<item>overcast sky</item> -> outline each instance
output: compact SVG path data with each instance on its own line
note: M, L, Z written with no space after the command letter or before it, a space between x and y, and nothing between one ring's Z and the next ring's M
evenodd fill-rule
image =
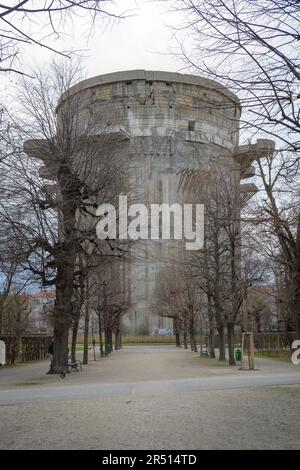
M170 6L169 2L155 2L147 0L122 0L119 4L125 9L136 8L132 13L132 17L128 18L120 23L109 27L102 31L97 31L90 42L89 59L86 60L88 75L95 75L101 73L107 73L115 71L133 69L143 69L173 71L178 71L182 66L180 60L168 53L175 44L172 40L172 32L167 25L174 24L177 20L177 15L170 12ZM77 40L78 48L81 43Z
M139 0L115 0L110 10L119 14L125 12L128 17L123 20L114 22L98 21L95 29L89 39L87 34L89 21L87 14L84 18L74 17L72 23L66 24L61 28L65 34L61 34L61 39L57 40L53 37L44 39L45 43L58 50L73 50L80 51L80 55L84 56L83 62L87 77L124 70L139 69L174 71L182 71L183 64L179 58L170 53L175 51L176 44L170 25L178 24L180 16L171 11L171 1ZM30 69L36 65L43 66L51 61L53 53L44 48L30 45L23 49L20 55L21 61L17 66L30 74ZM40 38L44 36L46 29L43 25L41 17L35 15L32 19L30 28L35 31L35 38ZM10 76L6 83L15 83L19 77Z

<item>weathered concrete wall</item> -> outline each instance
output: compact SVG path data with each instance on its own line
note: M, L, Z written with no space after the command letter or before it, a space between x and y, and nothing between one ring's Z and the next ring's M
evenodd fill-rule
M93 133L98 134L104 133L116 139L123 139L122 146L117 150L129 156L131 181L133 186L132 199L148 205L152 203L172 203L178 201L177 180L176 173L183 168L199 168L222 158L234 164L234 155L230 153L238 145L240 108L237 98L223 86L215 82L194 76L163 72L149 72L138 70L99 76L85 81L72 88L61 99L58 109L59 117L65 99L78 100L80 108L79 122L84 134L86 127L86 122L94 119ZM132 309L124 321L133 334L148 325L150 333L155 327L161 326L161 320L157 316L157 307L154 293L157 275L167 262L173 245L165 241L148 241L140 245L136 261L131 265L129 274L130 278ZM171 320L164 319L164 326L170 326ZM237 175L237 188L239 184L239 175Z

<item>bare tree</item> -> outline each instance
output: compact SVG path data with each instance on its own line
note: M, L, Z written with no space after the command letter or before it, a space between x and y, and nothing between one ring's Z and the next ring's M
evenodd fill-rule
M68 29L72 27L72 21L83 16L88 18L89 30L90 35L97 23L105 19L113 21L123 18L126 14L117 14L111 8L112 3L111 0L77 0L73 1L65 0L46 0L42 2L34 0L17 0L11 4L0 4L0 59L1 63L0 72L12 72L20 74L29 74L24 72L22 64L19 57L28 46L36 45L69 58L69 54L65 51L56 49L51 43L60 38Z
M94 280L94 293L92 303L97 313L99 324L99 337L102 337L102 329L105 337L105 353L107 354L113 351L113 332L115 337L115 350L121 349L121 323L123 315L129 309L131 296L128 273L128 264L130 261L127 256L122 258L111 256L104 260L94 271L92 277Z
M209 78L215 79L237 93L244 109L242 120L245 128L253 134L262 131L276 137L286 149L299 150L299 77L299 68L300 64L299 49L300 6L298 1L272 0L193 0L175 0L174 6L185 18L177 32L187 31L189 40L193 45L186 47L181 35L178 39L187 64L193 71Z
M249 321L253 323L253 330L259 333L263 331L270 331L272 326L273 321L276 317L275 304L275 292L272 286L260 285L262 286L255 286L248 290L247 297L247 309L248 313Z
M279 151L266 157L265 165L262 160L257 159L257 165L262 191L259 211L251 215L262 224L262 233L268 233L273 245L276 237L278 246L276 250L272 249L272 258L274 254L284 264L285 277L291 293L297 336L300 337L300 322L299 318L300 304L299 274L300 268L299 254L300 250L300 225L299 206L295 199L295 189L291 190L291 181L296 182L299 169L299 118L300 114L299 99L299 68L300 62L299 47L300 6L298 1L264 0L253 1L249 0L178 0L175 4L175 8L181 10L186 21L179 30L188 32L193 46L186 48L181 36L179 40L184 58L189 68L209 78L213 78L237 93L244 109L242 123L247 135L253 136L257 133L267 133L275 137Z
M23 253L20 253L19 246L19 240L14 238L14 233L5 226L0 228L0 273L1 277L0 284L0 294L1 298L0 303L0 333L2 332L5 316L7 319L7 311L9 308L11 297L21 296L32 283L32 276L28 273L24 272L23 267L24 258Z
M180 336L182 332L184 335L184 322L181 302L179 297L180 293L179 282L179 278L176 271L175 266L171 268L165 269L164 271L160 272L157 280L155 292L159 305L159 314L172 318L173 318L173 326L176 343L176 348L181 346ZM188 342L184 341L186 348Z
M284 153L276 151L275 155L270 155L263 162L257 159L258 177L258 182L264 196L258 199L251 209L257 220L257 232L261 239L259 243L266 259L274 266L275 271L274 282L278 283L278 274L280 279L279 283L285 286L285 291L289 292L286 304L287 312L291 312L298 338L300 334L300 269L299 248L300 232L299 213L300 209L298 168L295 164L295 158L292 154L288 156Z
M215 325L218 331L220 348L219 360L225 360L225 327L227 331L229 358L229 365L235 365L234 350L234 342L235 327L239 319L242 303L247 294L247 288L255 282L259 281L262 275L258 260L251 256L251 239L247 239L247 227L241 225L241 206L239 186L239 171L235 164L222 165L212 164L209 168L183 173L183 189L194 202L205 204L205 244L203 250L195 253L191 252L185 255L185 262L189 267L190 276L194 278L199 288L206 296L206 306L210 331L211 345ZM244 237L244 247L241 243Z
M10 334L18 338L23 334L30 330L31 322L31 314L32 312L30 304L30 296L25 293L21 295L12 293L8 295L5 299L0 298L0 304L2 304L4 299L5 304L5 308L3 312L2 325L2 333Z
M160 303L159 308L160 314L173 318L174 332L176 340L176 346L180 348L180 333L183 333L183 343L186 350L188 346L188 336L189 338L192 352L198 352L196 336L198 332L202 301L200 291L193 278L189 276L189 273L186 265L178 259L177 263L172 263L172 265L160 273L156 288L156 295Z
M91 116L84 114L84 95L78 94L69 99L68 92L71 84L78 76L78 68L61 68L54 64L52 68L52 74L40 75L35 82L25 81L22 96L23 110L19 120L13 118L13 126L18 134L16 140L11 142L16 154L15 159L10 161L10 202L2 202L2 219L22 242L27 264L26 268L47 286L56 286L56 297L54 315L55 361L52 372L59 372L67 369L68 333L72 318L72 303L74 284L74 273L78 276L77 259L80 253L90 260L103 254L103 245L107 245L111 251L121 252L113 240L99 241L96 236L96 226L95 209L100 203L112 201L122 186L125 172L126 160L122 154L122 163L117 157L118 153L115 149L122 143L112 141L105 130L112 119L108 116L103 116L101 110ZM57 121L56 108L57 98L64 93L64 98ZM25 149L29 159L20 149L20 140L26 140ZM44 177L55 182L51 185L45 183L44 178L39 177L38 172ZM46 166L40 168L39 160L32 159L41 159Z

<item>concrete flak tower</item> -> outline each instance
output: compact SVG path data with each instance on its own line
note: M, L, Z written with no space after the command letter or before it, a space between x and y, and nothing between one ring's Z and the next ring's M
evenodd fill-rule
M131 199L146 205L178 202L178 172L186 168L199 169L213 163L235 165L238 170L233 190L245 201L256 191L255 185L251 183L240 185L240 180L252 177L255 171L251 165L253 159L268 153L270 141L259 141L253 145L239 147L239 123L241 108L238 98L225 87L214 81L191 75L158 71L133 70L97 76L83 81L69 89L67 93L61 97L57 110L59 123L63 118L64 101L80 95L79 127L84 134L86 119L95 116L94 133L103 133L113 141L121 144L116 147L118 152L126 154L129 162L128 171L131 184ZM152 332L155 327L171 326L170 322L162 324L155 298L155 286L158 274L167 260L170 253L170 244L163 240L157 241L149 240L143 243L135 260L131 264L128 275L130 279L131 293L131 308L123 321L130 333L138 333L142 330ZM105 126L96 124L99 114L106 120Z

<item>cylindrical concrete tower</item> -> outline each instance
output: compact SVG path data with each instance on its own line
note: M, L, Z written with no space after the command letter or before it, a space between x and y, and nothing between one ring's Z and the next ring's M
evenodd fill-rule
M235 158L233 150L238 146L240 107L237 97L223 86L213 81L190 75L157 71L134 70L103 75L88 79L71 88L68 92L68 98L79 94L84 104L80 109L79 121L83 131L87 116L103 114L106 118L105 133L122 143L118 151L124 151L129 158L132 184L136 183L135 201L149 205L153 203L175 203L178 198L176 173L185 168L200 168L222 158L233 162ZM130 268L130 277L132 308L125 319L133 334L148 329L150 333L155 327L170 326L162 323L162 319L156 314L157 310L154 293L157 275L167 256L166 243L149 240L143 244L143 248ZM66 96L62 96L58 109L59 114ZM95 121L95 133L98 126Z

